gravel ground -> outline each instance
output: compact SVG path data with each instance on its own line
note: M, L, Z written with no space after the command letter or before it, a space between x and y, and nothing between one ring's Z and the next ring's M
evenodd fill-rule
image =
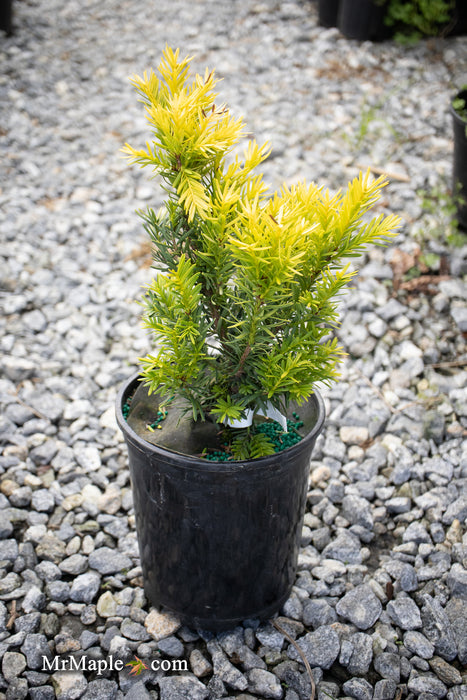
M269 623L252 621L218 636L180 626L172 616L151 610L143 593L125 448L115 423L113 404L118 387L148 347L135 300L150 277L146 241L134 209L159 205L161 194L144 172L129 167L118 151L126 140L137 145L148 138L143 114L127 77L157 64L165 42L195 56L195 68L214 67L223 78L222 98L244 116L257 140L271 139L275 148L264 170L272 187L304 177L337 190L367 165L391 173L381 209L401 214L405 225L389 250L376 249L359 262L360 277L343 303L340 338L348 353L338 385L324 392L329 416L312 458L308 503L296 585L278 620L303 651L311 667L319 699L467 698L467 498L466 295L467 249L448 244L449 216L447 197L452 161L452 127L447 102L456 89L467 82L467 38L425 41L413 47L353 42L319 26L313 1L161 0L144 4L135 0L15 0L15 35L0 38L0 233L1 326L0 432L0 698L166 700L220 698L306 700L312 686L298 649ZM127 667L102 673L43 671L43 655L102 660L187 660L187 673L148 670L132 678Z

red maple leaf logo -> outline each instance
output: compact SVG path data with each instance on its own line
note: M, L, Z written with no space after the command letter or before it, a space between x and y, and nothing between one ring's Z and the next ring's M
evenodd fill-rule
M140 658L135 655L135 660L131 661L125 665L133 667L129 673L129 675L139 676L143 671L148 669L148 667Z

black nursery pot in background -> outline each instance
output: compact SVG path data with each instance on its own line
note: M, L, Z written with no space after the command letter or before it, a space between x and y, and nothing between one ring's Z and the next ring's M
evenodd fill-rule
M319 24L324 27L328 28L337 26L339 6L340 4L340 0L318 0L318 12Z
M385 26L384 21L386 10L384 5L378 4L372 0L340 0L338 19L338 27L344 36L348 38L362 41L367 40L379 41L389 37L391 33L389 29Z
M126 382L117 397L116 416L127 445L145 593L152 605L165 607L176 613L183 622L193 627L212 629L229 629L248 617L267 618L277 612L289 596L295 577L308 484L311 452L323 425L325 414L322 398L317 392L299 410L308 432L299 443L275 455L241 462L215 462L170 451L148 442L133 431L123 416L122 407L139 383L136 375Z
M466 131L467 127L467 121L460 116L451 103L451 112L453 120L454 151L453 156L453 193L456 199L457 213L457 220L460 227L467 231L467 135ZM467 106L467 89L461 91L455 96L454 100L459 99L464 100Z
M0 30L5 32L8 36L12 34L12 16L13 12L12 5L12 0L0 0Z
M453 36L459 35L463 35L467 34L467 4L466 0L456 0L453 12L453 18L452 23L449 29L448 35Z

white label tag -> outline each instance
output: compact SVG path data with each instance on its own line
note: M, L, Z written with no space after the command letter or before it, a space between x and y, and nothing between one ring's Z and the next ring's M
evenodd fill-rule
M282 427L284 432L288 432L287 427L287 418L268 401L265 413L261 408L256 413L257 415L277 421ZM253 422L253 418L255 413L252 409L248 409L244 418L235 420L229 419L224 423L233 428L245 428L251 426Z

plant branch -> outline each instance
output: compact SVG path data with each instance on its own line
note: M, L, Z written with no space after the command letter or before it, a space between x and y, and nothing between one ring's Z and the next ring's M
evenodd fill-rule
M440 368L461 367L465 367L467 364L467 359L463 358L465 359L461 359L450 361L445 361L437 363L434 363L426 365L429 368Z
M25 408L29 410L37 417L44 420L47 420L45 416L39 411L27 404L21 399L19 397L17 393L18 389L16 389L15 396L15 401L19 404Z
M13 626L15 621L18 616L17 609L17 604L15 599L13 599L12 602L10 610L10 616L6 624L6 629L11 629Z
M251 351L251 347L248 343L240 359L239 366L238 370L237 371L234 376L238 379L242 374L243 372L243 368L246 360Z
M383 175L390 180L407 183L410 182L410 178L406 175L401 174L392 172L380 167L372 166L365 166L357 164L357 168L361 169L365 169L368 167L370 171L376 175Z

